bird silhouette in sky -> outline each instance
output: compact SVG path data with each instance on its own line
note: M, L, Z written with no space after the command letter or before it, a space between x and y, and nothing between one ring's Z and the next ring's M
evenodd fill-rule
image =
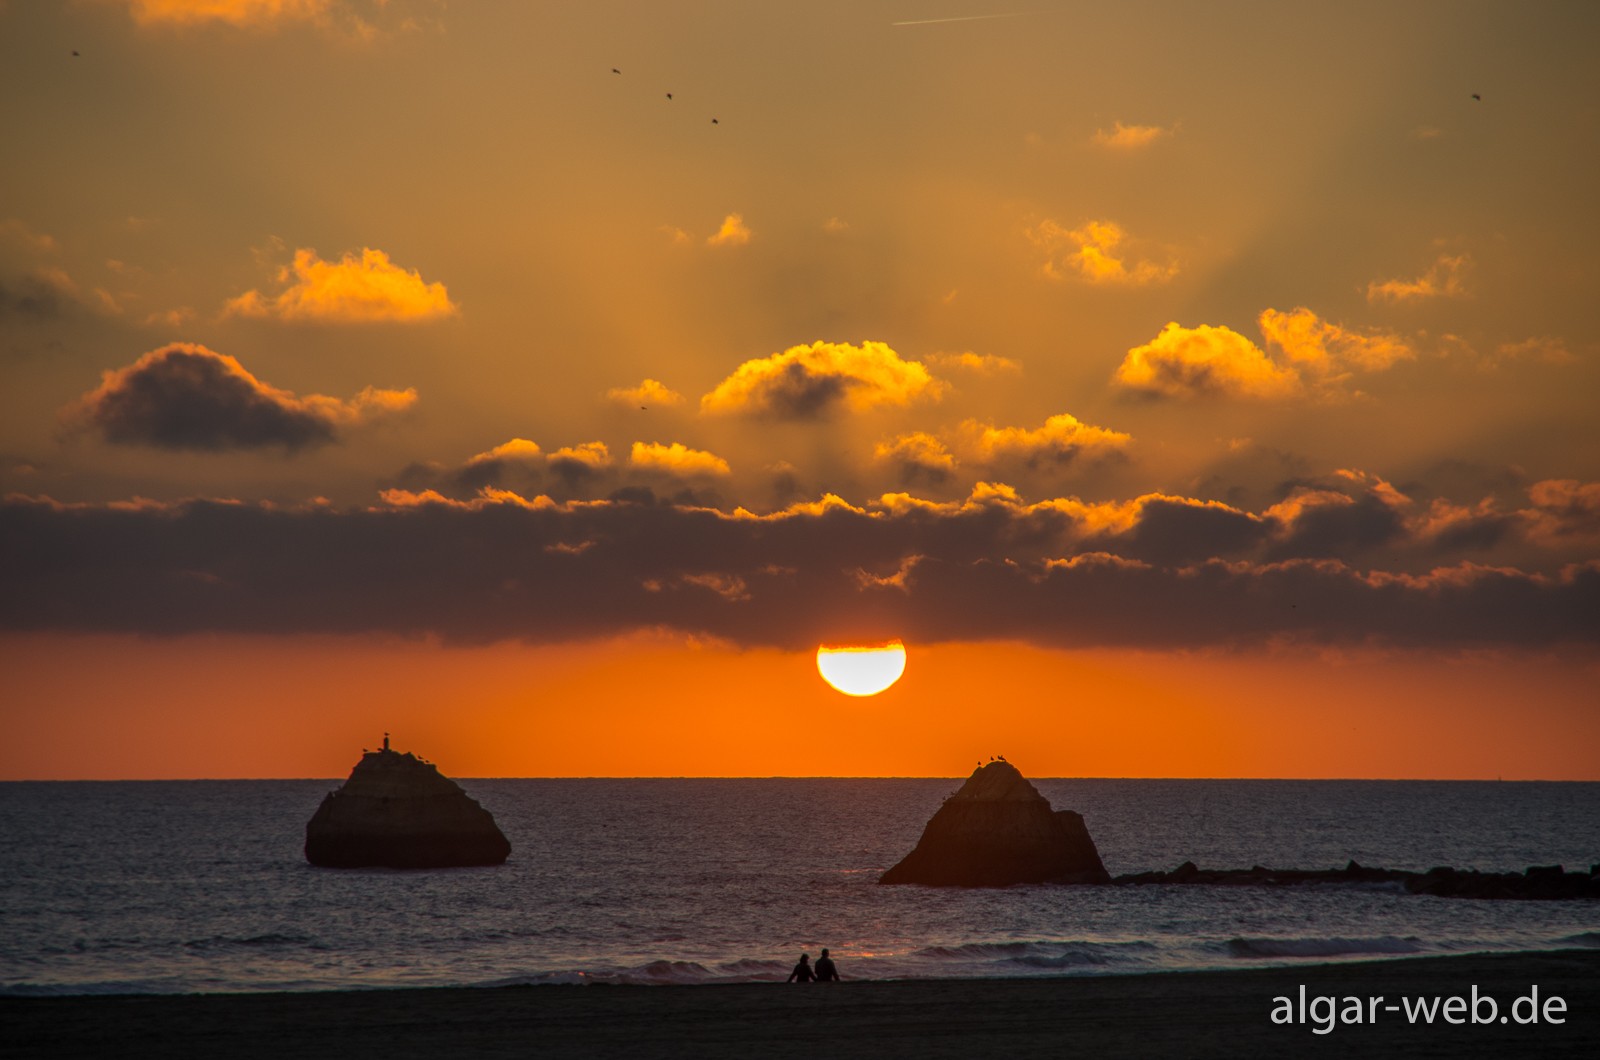
M665 94L667 100L672 101L673 95L670 91Z
M1481 101L1481 95L1478 93L1472 93L1471 98L1475 101Z
M711 120L711 124L720 124L717 118L713 117Z
M611 71L614 74L620 74L620 69L616 68L612 68Z
M80 55L79 51L74 50L70 53L74 57L79 57Z

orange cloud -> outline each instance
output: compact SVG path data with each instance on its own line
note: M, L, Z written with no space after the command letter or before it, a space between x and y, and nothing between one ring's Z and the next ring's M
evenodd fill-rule
M505 459L532 460L544 456L538 443L518 437L484 452L476 454L467 461L469 466Z
M971 453L976 461L991 466L1007 462L1021 462L1029 466L1064 463L1084 454L1106 454L1123 450L1132 439L1130 435L1086 424L1069 414L1059 414L1048 418L1042 426L1031 430L1014 427L999 428L973 420L963 422L958 433L965 450Z
M1165 282L1177 275L1180 266L1171 260L1164 264L1149 260L1130 260L1130 251L1122 246L1129 241L1126 232L1114 222L1092 220L1077 229L1068 229L1051 219L1045 219L1026 231L1031 241L1050 256L1042 267L1046 276L1059 280L1073 276L1094 284L1141 286Z
M413 16L391 0L124 0L135 22L143 26L169 25L182 27L219 23L237 28L269 31L288 24L305 24L347 33L358 39L370 39L386 28L415 29L431 20Z
M1130 349L1114 375L1114 381L1124 388L1156 396L1178 397L1219 396L1270 399L1298 396L1303 389L1295 371L1277 365L1249 339L1226 327L1203 325L1190 329L1170 321L1158 336L1145 345Z
M1537 542L1549 546L1568 544L1600 545L1600 482L1584 483L1570 479L1540 481L1528 490L1533 507L1517 513L1528 522L1528 536Z
M173 343L146 353L130 366L104 373L101 385L62 411L65 422L97 430L109 443L146 445L173 450L219 451L281 447L289 451L336 441L341 430L411 408L417 400L416 392L367 388L348 401L314 394L301 397L258 380L235 359L193 343Z
M1318 376L1329 376L1351 367L1365 371L1382 371L1398 361L1413 359L1415 352L1393 334L1378 332L1362 334L1322 320L1314 313L1302 307L1286 313L1267 308L1257 320L1265 338L1281 348L1290 361Z
M632 446L630 461L633 466L642 470L667 473L680 476L709 475L724 476L730 474L731 469L727 461L710 452L691 449L678 442L667 444L634 442Z
M984 376L1006 373L1020 373L1021 365L1014 360L1001 356L975 353L971 351L959 353L935 353L928 356L928 363L944 369L957 369Z
M547 463L552 469L570 480L593 476L611 465L611 458L608 446L599 440L572 446L559 448L548 455Z
M17 219L7 219L0 222L0 239L18 244L36 253L55 253L58 249L57 241L48 234L34 232L27 224Z
M956 460L941 440L930 434L918 431L900 435L875 447L874 456L876 460L893 464L899 467L902 479L912 481L920 477L935 481L943 481L955 471Z
M884 342L864 341L860 346L819 341L807 346L796 346L769 357L747 361L701 400L701 412L716 414L740 413L796 420L822 418L844 409L858 412L882 405L903 406L921 398L937 399L943 387L920 362L904 360Z
M1286 313L1267 308L1257 319L1265 341L1279 351L1276 359L1246 337L1226 327L1202 325L1190 329L1171 321L1151 343L1131 349L1112 377L1116 385L1152 396L1185 397L1213 396L1270 400L1293 398L1312 392L1331 399L1355 371L1377 372L1416 355L1410 346L1394 335L1382 332L1360 333L1326 321L1308 309L1298 308Z
M1366 299L1370 302L1386 301L1395 303L1418 301L1439 297L1458 297L1466 293L1461 275L1471 264L1470 256L1464 254L1453 256L1441 254L1429 269L1420 276L1411 280L1395 279L1369 282Z
M680 404L686 399L657 380L646 378L637 387L627 388L612 388L606 392L606 397L616 403L629 406L667 406Z
M1147 147L1163 137L1171 134L1173 130L1157 126L1141 125L1125 125L1120 121L1115 121L1113 131L1097 130L1091 140L1095 145L1112 149L1127 151Z
M708 246L734 246L747 244L752 239L752 232L745 224L741 214L731 213L726 216L719 230L706 240Z
M420 322L455 315L459 310L441 283L425 283L418 273L394 265L384 251L364 247L359 258L347 253L337 262L324 261L313 248L296 249L292 267L281 270L278 279L291 285L273 297L252 289L228 301L223 312L227 315L325 323Z
M1572 364L1578 359L1568 348L1563 339L1550 336L1537 336L1519 342L1501 344L1497 349L1498 358L1510 360L1531 360L1548 364Z

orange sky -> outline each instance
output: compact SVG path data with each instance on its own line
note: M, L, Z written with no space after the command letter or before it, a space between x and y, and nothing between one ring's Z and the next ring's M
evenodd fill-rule
M746 3L447 4L441 0L102 0L0 9L0 588L0 776L337 776L384 730L458 774L955 774L999 751L1035 775L1593 777L1600 650L1600 354L1593 303L1600 288L1600 88L1593 57L1600 7L1578 4L1082 2ZM882 698L849 701L815 678L815 644L896 639L912 649L906 677Z
M1553 658L1434 658L1363 651L1324 657L1044 651L1013 644L910 647L907 674L887 692L872 698L844 697L823 684L809 655L721 647L646 636L576 647L455 649L350 638L307 638L290 645L254 638L15 638L4 642L8 686L27 710L15 716L0 754L0 777L19 778L339 777L388 730L398 748L417 751L456 776L811 775L962 775L979 759L1002 753L1033 776L1600 779L1591 751L1600 735L1593 666L1564 665L1562 680L1549 680ZM1546 690L1537 700L1523 697L1535 683Z

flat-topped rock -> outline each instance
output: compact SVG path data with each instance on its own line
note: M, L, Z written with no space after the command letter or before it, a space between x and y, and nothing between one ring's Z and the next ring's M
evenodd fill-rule
M915 849L880 878L880 884L921 884L935 886L991 887L1030 883L1102 883L1110 880L1081 816L1072 810L1053 811L1049 803L1015 767L1001 759L980 766L954 795L949 797L929 821Z
M386 736L382 750L365 753L342 786L327 795L306 827L305 856L312 865L346 868L374 867L415 868L497 865L506 861L511 846L494 821L493 816L432 764L410 754L390 750Z

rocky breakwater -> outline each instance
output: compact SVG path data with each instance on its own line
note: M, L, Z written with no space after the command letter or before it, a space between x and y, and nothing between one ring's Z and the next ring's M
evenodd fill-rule
M1272 887L1277 886L1395 884L1409 893L1439 897L1501 900L1600 900L1600 864L1587 870L1567 871L1560 865L1527 867L1527 871L1498 873L1442 867L1419 872L1363 866L1352 860L1342 869L1314 870L1282 870L1255 866L1250 869L1202 869L1188 861L1170 871L1155 871L1118 876L1110 882L1119 885L1167 884Z
M1048 801L1011 764L999 759L980 766L956 793L948 798L930 820L914 850L879 879L880 884L919 884L935 886L994 887L1033 883L1104 883L1110 880L1081 816L1070 810L1053 811Z
M434 766L414 755L390 750L386 737L382 750L365 753L342 786L327 795L306 827L305 856L312 865L340 868L384 867L401 869L496 865L505 862L511 846L488 812Z

